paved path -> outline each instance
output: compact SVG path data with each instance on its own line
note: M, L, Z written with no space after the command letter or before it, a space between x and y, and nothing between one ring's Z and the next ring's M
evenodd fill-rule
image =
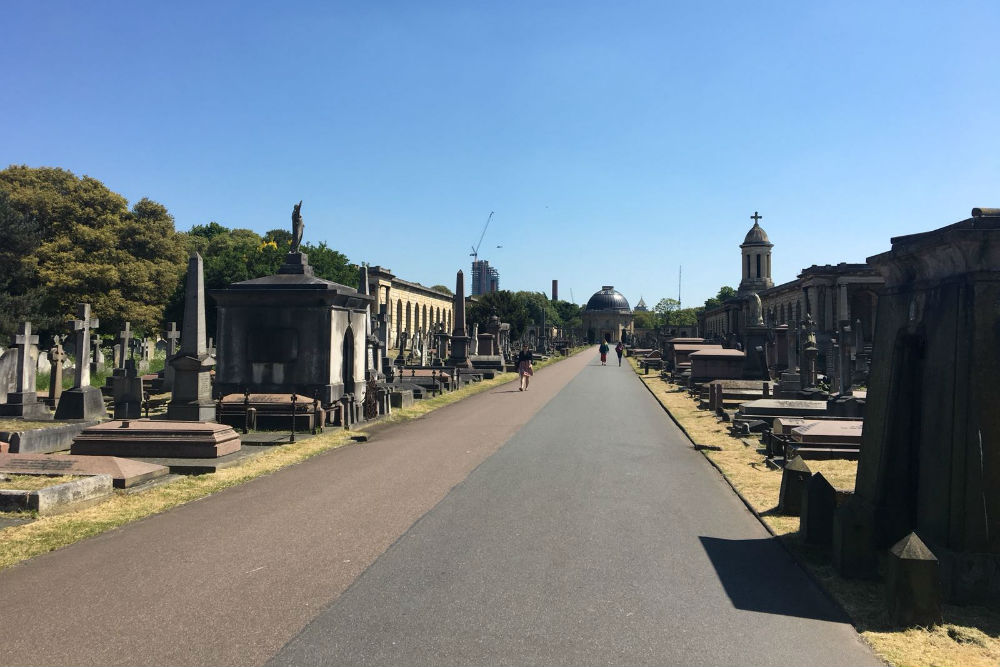
M338 450L278 473L104 535L0 573L0 663L9 664L503 664L879 664L849 627L673 426L629 368L601 367L590 352L539 372L527 394L506 386L440 410L417 422L381 430L371 443Z

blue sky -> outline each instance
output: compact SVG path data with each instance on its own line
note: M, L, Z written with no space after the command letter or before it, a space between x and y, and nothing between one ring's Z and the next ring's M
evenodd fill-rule
M452 284L492 210L495 214L479 253L499 269L502 289L549 291L552 278L560 279L560 297L583 302L604 284L614 284L632 303L676 296L678 267L684 265L683 304L697 306L724 284L739 283L739 245L756 209L774 245L773 278L782 283L808 265L860 260L889 248L889 237L933 229L967 217L972 206L1000 206L1000 54L992 43L1000 17L998 2L410 2L195 3L77 2L7 3L0 49L0 163L57 166L97 178L133 202L145 195L168 206L180 231L212 220L258 231L288 227L292 205L302 199L307 241L325 241L355 261L383 265L409 281Z

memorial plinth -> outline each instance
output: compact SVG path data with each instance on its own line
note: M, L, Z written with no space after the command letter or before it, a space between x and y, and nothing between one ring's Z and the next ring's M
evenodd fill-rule
M232 427L221 424L203 422L144 420L113 420L86 429L74 439L70 454L79 455L100 455L130 457L175 458L212 458L224 456L240 449L241 443L239 436Z

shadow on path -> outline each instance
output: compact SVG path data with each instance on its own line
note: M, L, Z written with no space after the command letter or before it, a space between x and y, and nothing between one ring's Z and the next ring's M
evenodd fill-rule
M777 568L799 567L791 563L788 554L774 538L732 540L700 536L701 543L719 577L725 591L735 608L770 614L806 618L843 623L850 621L831 604L818 604L814 598L819 593L814 587L789 589L776 587L774 573Z

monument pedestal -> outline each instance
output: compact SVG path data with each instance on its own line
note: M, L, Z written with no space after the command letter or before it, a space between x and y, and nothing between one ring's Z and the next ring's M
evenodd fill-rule
M56 420L84 420L107 419L107 414L102 393L98 388L90 386L81 386L64 391L61 395L55 415Z
M745 355L743 369L743 379L751 379L770 380L765 354L769 329L764 326L748 326L745 331L744 338L744 349Z
M470 341L470 337L466 336L453 336L451 338L451 355L445 364L448 366L462 368L471 368L472 366L468 352Z
M47 420L52 419L52 414L45 403L38 400L36 392L13 392L7 395L7 403L0 406L0 415L18 417L34 420Z
M168 404L167 419L181 421L215 421L215 405L211 398L211 382L210 369L214 367L215 359L205 354L199 357L178 356L169 361L175 370L174 389L171 402Z

